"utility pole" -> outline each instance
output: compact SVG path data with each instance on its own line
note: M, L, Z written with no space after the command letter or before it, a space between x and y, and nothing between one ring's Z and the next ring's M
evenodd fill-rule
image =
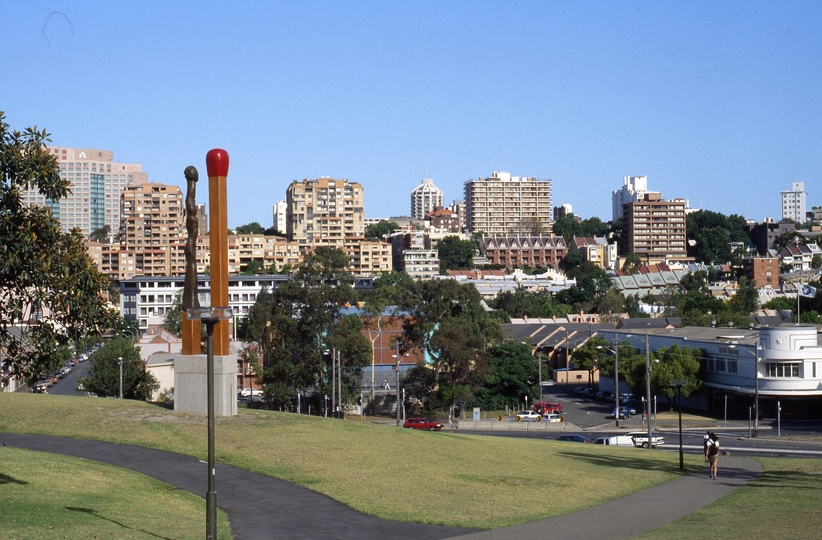
M119 399L123 399L123 359L122 357L118 357L119 363Z

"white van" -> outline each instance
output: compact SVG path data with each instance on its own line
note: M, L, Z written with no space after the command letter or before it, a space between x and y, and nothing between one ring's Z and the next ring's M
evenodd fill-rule
M634 447L635 445L633 439L629 436L606 436L597 438L593 443L594 444L616 446L621 446Z

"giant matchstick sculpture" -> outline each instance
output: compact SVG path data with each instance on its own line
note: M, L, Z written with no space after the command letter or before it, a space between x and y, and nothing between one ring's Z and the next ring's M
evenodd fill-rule
M229 354L229 320L231 314L228 304L228 261L227 178L229 162L228 153L220 148L207 152L206 161L209 179L209 203L210 273L209 277L211 297L210 307L200 308L196 306L197 291L196 258L196 232L192 240L191 226L196 227L198 221L187 219L186 224L189 231L189 240L186 244L186 276L184 292L184 307L191 309L184 318L183 339L183 353L175 359L175 411L224 416L237 414L236 386L237 382L237 359ZM197 170L190 166L186 171L188 186L186 206L194 205ZM208 327L208 356L200 354L200 322Z

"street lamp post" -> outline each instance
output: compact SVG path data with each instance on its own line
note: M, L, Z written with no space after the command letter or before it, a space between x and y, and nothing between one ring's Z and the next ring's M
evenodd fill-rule
M543 403L543 397L542 374L542 367L541 352L538 352L538 369L539 389L539 393L540 403Z
M737 344L729 344L730 349L740 350L753 354L755 362L754 365L754 425L752 437L758 437L758 422L759 414L758 410L759 400L758 368L759 360L759 352L762 348L761 344L757 343L752 353L746 349L742 348L737 349Z
M123 399L123 359L122 357L118 357L119 365L119 399Z
M229 319L234 313L231 307L196 307L186 309L187 320L199 320L206 325L207 333L207 400L208 422L208 485L206 498L207 510L206 536L207 540L217 540L216 516L215 464L214 439L214 423L215 419L214 396L214 341L213 334L214 326L221 320Z
M681 403L681 388L688 385L688 380L671 380L669 386L676 387L677 391L678 410L679 418L679 452L680 470L684 470L683 442L682 439L682 426Z
M645 349L646 371L646 410L645 412L647 424L648 449L653 448L652 430L650 409L651 405L651 382L650 384L651 372L649 340L648 333L646 331L645 336Z
M396 360L395 368L396 372L396 403L397 413L396 422L397 426L401 426L401 407L400 400L401 398L399 380L400 382L400 364L403 357L409 357L410 353L400 354L400 349L401 343L398 339L395 343L396 349L396 354L391 356Z
M614 391L615 407L614 413L615 421L615 427L620 427L619 420L620 415L619 404L619 391L618 368L619 343L618 338L614 337L612 341L613 349L605 349L615 354L614 355L614 381L615 387Z

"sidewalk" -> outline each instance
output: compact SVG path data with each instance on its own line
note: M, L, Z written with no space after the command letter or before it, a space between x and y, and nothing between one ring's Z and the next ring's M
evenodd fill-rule
M466 540L485 539L501 540L527 538L585 539L598 537L611 539L630 538L685 516L741 487L763 473L759 463L749 458L724 456L720 459L719 480L711 481L704 472L675 480L589 509L549 519L488 531L390 521L363 514L326 496L275 478L226 465L216 465L217 505L227 514L236 538L250 540L276 538L300 539L329 538L360 540L457 538ZM96 441L34 435L0 433L0 442L6 445L85 458L137 471L202 497L207 491L206 464L192 457L148 448Z
M703 472L678 479L584 510L544 520L489 531L485 531L452 537L461 540L518 540L525 538L576 540L585 540L593 538L606 538L610 540L630 538L652 530L686 516L715 501L759 477L763 473L759 463L749 458L722 456L720 460L718 479L713 481Z

